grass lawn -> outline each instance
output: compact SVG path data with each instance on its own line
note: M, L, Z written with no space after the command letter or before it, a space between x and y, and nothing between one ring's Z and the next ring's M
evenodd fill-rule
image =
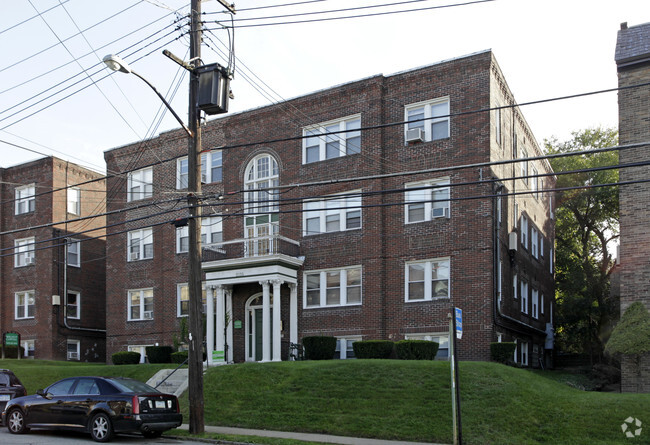
M204 379L206 424L308 432L387 439L452 443L450 380L449 363L439 361L333 360L319 361L240 364L209 369ZM650 426L650 394L629 394L586 392L575 389L557 381L548 374L513 368L493 363L461 362L459 366L464 444L615 444L650 443L650 427L638 439L626 439L621 430L621 423L629 416L637 417ZM183 414L188 415L186 394Z
M205 424L318 433L397 440L452 443L449 363L440 361L332 360L326 361L251 363L209 368L204 379ZM584 392L569 386L553 371L532 371L483 362L459 362L463 433L463 442L469 445L492 444L574 444L597 445L650 443L650 394L631 394ZM160 369L174 365L130 365L112 366L71 362L56 362L33 360L0 360L0 366L14 370L31 393L63 377L79 375L129 376L144 382ZM621 423L630 416L640 419L644 425L642 436L628 440L621 431ZM216 438L262 444L296 444L300 442L281 439L218 437ZM181 399L185 423L190 418L186 393Z

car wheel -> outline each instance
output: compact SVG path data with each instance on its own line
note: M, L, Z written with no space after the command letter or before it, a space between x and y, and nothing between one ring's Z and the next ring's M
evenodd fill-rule
M104 413L97 413L92 417L90 425L90 430L91 436L94 441L101 442L106 442L110 441L113 435L113 431L111 422L109 417Z
M26 426L23 412L17 408L10 411L6 417L7 421L7 426L10 433L15 434L22 434L28 432L29 430Z
M164 432L160 431L153 431L149 430L151 431L145 431L142 433L145 438L159 438L162 434Z

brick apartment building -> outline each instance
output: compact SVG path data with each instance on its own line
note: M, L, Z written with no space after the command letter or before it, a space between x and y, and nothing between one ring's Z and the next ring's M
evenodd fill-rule
M647 84L650 80L650 23L629 27L624 22L618 33L615 60L617 65L619 88L625 88L619 91L619 141L620 145L646 143L650 140L650 89ZM641 301L650 311L650 291L648 287L648 277L650 273L650 261L648 255L650 244L650 236L647 229L650 216L650 183L640 182L621 186L619 190L620 208L620 258L621 270L620 285L622 314L632 302ZM621 364L622 375L621 390L625 392L650 392L650 355L646 354L641 360L638 369L632 357L623 357ZM621 164L649 161L648 144L636 148L621 150L619 156ZM625 168L620 170L620 182L645 181L648 177L648 166Z
M104 212L105 182L103 175L53 157L49 157L8 168L0 168L0 223L1 227L0 284L0 331L19 333L25 356L41 359L60 360L104 361L105 353L105 216L78 220L91 215Z
M202 248L208 333L207 350L225 351L227 362L287 360L290 346L306 336L325 335L338 337L337 357L353 357L352 342L363 339L428 339L440 342L440 357L448 355L448 314L452 305L463 309L463 337L458 344L460 359L489 360L489 342L517 341L516 361L537 367L552 346L554 228L552 199L553 175L538 146L490 50L387 76L377 75L276 104L211 120L203 128L202 180ZM141 350L148 345L170 345L179 339L181 320L187 315L187 227L175 227L171 222L187 216L187 139L180 129L145 142L116 148L105 153L108 170L127 174L107 178L109 212L107 246L107 360L116 350Z

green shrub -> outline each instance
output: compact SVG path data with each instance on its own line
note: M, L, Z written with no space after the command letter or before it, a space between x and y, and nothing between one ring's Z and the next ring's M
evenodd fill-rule
M302 342L305 349L305 356L307 360L324 360L333 359L336 348L337 341L335 337L321 336L312 336L308 337L304 337Z
M171 362L173 363L180 364L184 362L184 361L188 359L188 351L177 351L179 352L174 352L170 354Z
M18 358L17 353L17 347L15 346L4 346L4 350L5 358ZM21 359L24 358L24 349L21 345L20 350L20 354Z
M149 363L171 363L171 355L174 349L170 346L146 346L146 353Z
M405 360L434 360L436 356L439 347L439 343L425 340L403 340L395 343L395 348L398 359Z
M516 343L512 342L503 342L499 343L490 343L490 352L492 360L501 363L506 364L511 361L512 361L515 349L516 349Z
M130 364L136 364L140 363L140 353L136 352L128 351L120 351L112 354L112 360L115 365Z
M357 341L353 343L353 349L356 357L360 359L386 359L390 357L394 349L394 342L387 340L368 340L366 341Z

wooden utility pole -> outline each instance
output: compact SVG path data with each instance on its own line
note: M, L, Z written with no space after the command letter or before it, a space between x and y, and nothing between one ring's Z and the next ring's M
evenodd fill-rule
M201 210L199 206L199 198L201 191L200 151L202 146L201 141L200 114L198 106L199 76L193 69L190 73L189 102L189 127L194 136L189 138L188 149L188 195L189 217L188 225L189 237L189 276L188 280L189 300L189 374L188 379L189 401L189 431L193 434L200 434L204 432L203 358L202 289L201 253ZM202 32L201 25L201 0L191 0L190 60L200 65Z

